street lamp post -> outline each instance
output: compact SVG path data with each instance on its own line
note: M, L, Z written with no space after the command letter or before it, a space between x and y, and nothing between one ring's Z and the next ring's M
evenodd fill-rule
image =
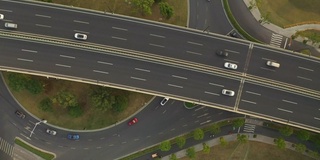
M37 125L39 125L41 123L47 123L47 120L42 120L36 123L35 124L35 125L32 131L31 132L30 136L28 137L31 137Z

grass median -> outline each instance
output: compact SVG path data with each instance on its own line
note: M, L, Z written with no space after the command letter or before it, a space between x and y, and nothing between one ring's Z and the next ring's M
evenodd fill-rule
M16 144L35 154L46 160L51 160L55 158L55 155L45 152L41 151L37 149L22 141L21 140L16 138L15 140L15 144Z

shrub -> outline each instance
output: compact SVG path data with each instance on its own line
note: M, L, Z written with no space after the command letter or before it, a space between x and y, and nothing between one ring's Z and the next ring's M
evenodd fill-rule
M52 106L53 104L51 99L47 97L48 98L44 98L43 101L42 99L39 105L39 108L43 111L48 112L52 112L53 110Z

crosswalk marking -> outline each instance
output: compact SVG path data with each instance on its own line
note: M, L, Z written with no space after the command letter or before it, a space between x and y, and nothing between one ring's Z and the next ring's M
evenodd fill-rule
M257 125L249 124L246 123L244 126L243 132L244 131L245 132L254 133L255 127Z
M14 149L13 145L10 144L6 141L0 137L0 150L7 154L13 158L13 149Z
M272 35L270 43L271 46L280 47L281 47L281 44L283 37L282 35L272 33Z

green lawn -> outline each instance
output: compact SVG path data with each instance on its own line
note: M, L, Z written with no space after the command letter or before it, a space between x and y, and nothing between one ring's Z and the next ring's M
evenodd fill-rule
M316 21L320 24L320 0L255 0L257 1L257 5L262 15L266 15L269 14L268 19L270 22L281 27L283 27L289 25L300 23L311 21Z

